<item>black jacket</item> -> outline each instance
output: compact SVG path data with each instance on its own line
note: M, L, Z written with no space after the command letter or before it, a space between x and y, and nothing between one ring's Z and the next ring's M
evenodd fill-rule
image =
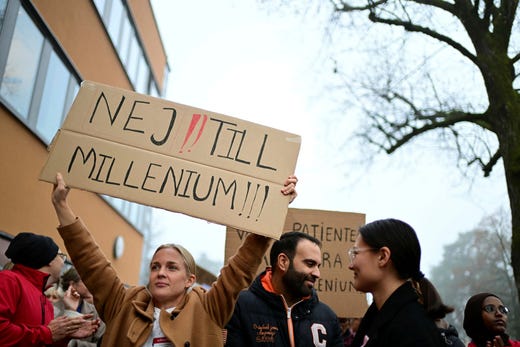
M241 292L238 298L233 315L227 326L227 347L249 347L258 346L267 347L290 346L287 313L281 296L267 291L262 287L261 278L265 275L265 271L256 278L249 289ZM292 319L295 343L299 347L315 347L319 346L336 347L343 347L343 342L339 324L336 314L325 304L320 302L314 290L311 298L301 301L293 306L290 312Z
M465 347L464 343L461 341L458 335L458 330L457 332L456 328L451 325L448 325L450 326L446 329L439 328L439 332L441 333L441 336L445 343L445 346L450 347Z
M353 346L357 347L362 346L364 337L368 335L368 341L364 347L375 347L379 346L390 347L441 347L445 346L437 327L432 319L428 317L425 310L421 304L417 301L418 297L410 282L407 281L392 294L383 305L379 311L374 303L372 303L362 320L354 341Z

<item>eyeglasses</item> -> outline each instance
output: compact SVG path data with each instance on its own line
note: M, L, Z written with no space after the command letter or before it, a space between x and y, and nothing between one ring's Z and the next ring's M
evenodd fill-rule
M64 262L67 260L67 255L61 252L58 252L57 255L61 257Z
M347 253L349 257L351 264L353 261L359 253L366 251L376 251L380 249L378 248L368 248L370 247L364 248L353 247L349 249Z
M497 311L501 313L502 314L506 315L509 313L509 309L506 306L500 305L497 307L496 306L492 304L487 304L489 305L486 305L481 309L488 313L494 313Z

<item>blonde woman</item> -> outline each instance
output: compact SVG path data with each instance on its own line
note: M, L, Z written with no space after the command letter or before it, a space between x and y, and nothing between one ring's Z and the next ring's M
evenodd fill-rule
M52 196L52 201L60 224L58 231L63 239L72 261L85 284L96 299L96 309L107 326L102 342L102 346L190 347L214 347L223 345L222 329L230 318L239 292L251 283L271 239L251 233L222 270L220 275L209 291L197 286L192 287L196 280L195 271L195 263L190 253L180 245L172 244L160 246L154 254L151 262L148 286L126 287L99 248L83 221L77 217L66 201L69 190L61 174L58 173ZM297 181L296 177L289 176L281 193L290 197L291 202L296 195L295 186Z

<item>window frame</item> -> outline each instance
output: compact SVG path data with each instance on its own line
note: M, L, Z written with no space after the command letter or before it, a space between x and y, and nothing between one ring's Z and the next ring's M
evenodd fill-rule
M29 107L27 117L18 113L14 107L4 98L0 94L0 102L20 123L31 131L44 145L49 144L43 134L39 133L36 127L38 114L41 104L46 77L52 52L54 52L69 74L66 82L64 107L60 116L60 124L62 124L78 90L83 79L49 29L44 25L44 21L40 18L37 11L28 0L8 0L3 23L0 29L0 78L3 78L9 55L9 50L15 30L19 10L24 10L30 19L43 36L42 50L37 63L37 70L33 88L33 92L29 102ZM114 210L125 220L131 224L140 234L147 235L151 229L152 209L148 206L126 201L118 208L116 203L112 203L116 198L109 197L98 194Z

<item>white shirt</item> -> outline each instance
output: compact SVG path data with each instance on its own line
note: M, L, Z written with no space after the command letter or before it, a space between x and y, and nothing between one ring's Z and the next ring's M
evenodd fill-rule
M154 306L154 318L153 323L152 332L145 343L144 343L142 347L173 347L173 344L165 337L163 332L160 327L159 320L161 310ZM166 312L171 313L176 307L166 309Z

